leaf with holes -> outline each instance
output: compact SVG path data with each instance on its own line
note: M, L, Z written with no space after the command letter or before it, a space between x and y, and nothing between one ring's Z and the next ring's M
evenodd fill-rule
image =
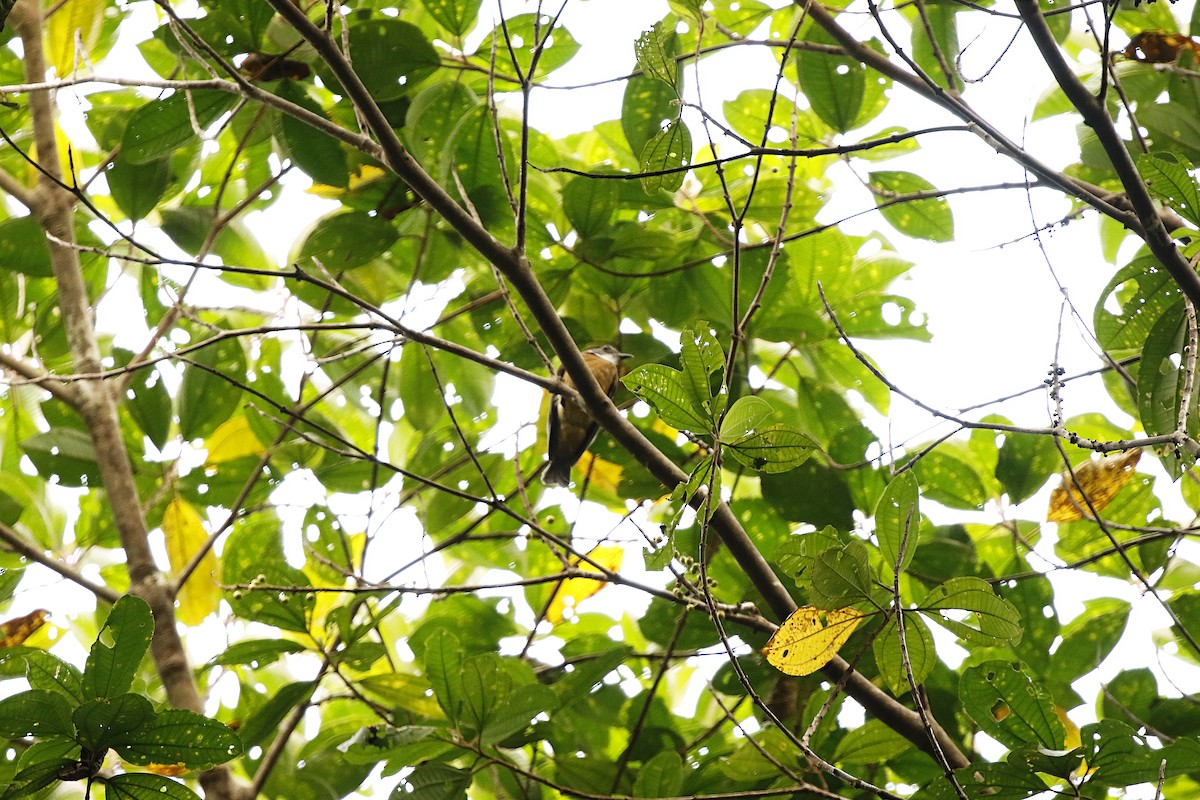
M913 237L938 242L952 241L954 237L953 215L945 198L937 196L937 188L923 178L910 172L894 171L877 171L870 173L869 183L876 198L876 204L882 216L900 232Z
M853 608L823 610L811 607L802 607L793 612L775 632L762 650L762 654L772 666L788 675L801 676L810 674L822 668L834 657L862 620L864 614Z
M675 193L682 186L692 154L692 142L690 132L684 123L678 119L671 122L647 143L642 153L640 166L642 173L653 173L641 178L641 185L646 194L652 194L660 189Z

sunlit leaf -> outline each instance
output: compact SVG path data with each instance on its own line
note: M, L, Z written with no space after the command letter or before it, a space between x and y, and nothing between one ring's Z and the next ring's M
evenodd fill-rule
M930 591L919 605L919 610L965 640L992 645L1015 643L1020 639L1022 632L1019 613L1008 601L996 596L990 584L978 578L958 577L949 580ZM955 611L969 612L964 615L954 614Z
M562 621L567 608L575 609L582 601L604 589L608 584L607 580L578 577L574 577L564 580L559 584L546 613L546 619L552 624L557 624ZM617 545L600 545L588 553L586 562L578 557L572 559L572 566L586 570L591 566L588 562L594 562L610 572L619 572L624 558L624 548Z
M808 607L802 607L793 612L774 633L762 652L770 664L785 674L799 676L811 674L824 666L834 657L862 620L864 614L852 608L825 610Z
M644 191L649 194L661 189L671 192L677 191L682 185L686 174L685 168L691 163L692 149L691 135L686 125L680 119L671 122L648 142L642 152L640 165L642 173L661 173L647 175L640 180Z
M1061 484L1052 492L1046 521L1055 522L1067 522L1091 517L1093 507L1097 513L1103 510L1131 479L1142 452L1140 448L1135 448L1125 453L1100 459L1091 459L1074 468L1073 475L1064 475Z
M247 418L243 415L237 415L222 423L207 440L207 453L206 466L214 466L240 458L251 456L261 456L266 450L255 434Z
M162 527L172 571L178 576L208 541L208 534L199 513L184 499L176 496L168 505L163 515ZM216 611L220 597L220 589L215 579L218 569L216 557L210 546L187 581L182 586L176 597L178 604L177 614L180 620L189 625L199 624L205 617Z
M1062 750L1065 742L1063 727L1056 714L1051 696L1043 687L1032 680L1021 664L1007 661L991 661L966 669L959 684L959 694L962 698L964 707L982 730L1012 748L1031 741L1051 750Z

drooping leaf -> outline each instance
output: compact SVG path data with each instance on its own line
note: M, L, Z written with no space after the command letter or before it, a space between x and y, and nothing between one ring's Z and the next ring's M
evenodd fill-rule
M1052 493L1046 521L1055 522L1067 522L1092 517L1091 508L1098 512L1102 511L1131 479L1135 468L1141 456L1140 447L1119 455L1086 461L1073 469L1073 475L1064 475L1060 484Z
M685 168L691 163L692 147L691 133L681 120L674 120L654 136L645 146L642 152L640 165L642 173L654 173L641 178L642 188L648 195L661 189L674 193L682 186L686 173Z
M1014 643L1020 639L1022 632L1019 613L1009 602L995 595L991 585L981 579L972 577L958 577L949 580L929 592L919 605L919 610L965 640L990 645ZM968 612L965 616L953 613L957 611Z
M203 90L194 92L178 91L164 99L152 101L140 107L130 116L122 139L121 154L132 165L144 165L169 157L172 153L193 141L197 137L196 125L204 130L235 104L237 97L226 92Z
M911 561L920 543L920 518L918 510L919 490L915 476L911 470L902 473L890 482L881 497L875 511L875 529L881 552L896 571L903 571Z
M128 692L152 638L154 623L150 608L143 599L125 594L114 604L101 631L102 636L94 642L89 653L83 677L83 690L86 698L112 698ZM104 643L106 638L112 641L111 645Z
M196 509L182 497L175 497L168 505L163 515L162 527L172 570L177 576L188 565L201 548L207 545L208 534ZM220 597L220 590L216 580L218 570L217 559L210 546L187 581L175 596L179 605L177 615L181 622L190 625L197 625L206 617L217 610Z
M875 171L870 174L870 184L876 195L876 203L882 216L902 233L917 238L938 242L951 241L954 237L954 226L952 213L946 199L936 196L936 187L920 176L908 172L890 171Z
M980 728L1010 748L1027 743L1036 743L1049 750L1063 750L1065 733L1048 692L1030 678L1022 664L1005 661L990 661L970 668L964 672L959 684L959 694L962 698L964 708Z

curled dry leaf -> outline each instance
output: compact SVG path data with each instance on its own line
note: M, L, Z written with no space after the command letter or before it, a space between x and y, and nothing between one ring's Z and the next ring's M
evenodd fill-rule
M1183 34L1157 30L1141 31L1133 36L1123 53L1126 58L1147 63L1170 63L1176 61L1184 50L1190 51L1196 60L1200 60L1200 42Z
M1052 493L1046 521L1055 522L1069 522L1091 517L1088 501L1096 512L1102 511L1131 479L1142 452L1140 448L1135 448L1122 455L1088 461L1075 468L1073 477L1069 474L1064 475L1060 484Z
M13 647L23 644L30 636L41 628L46 622L50 614L46 609L38 609L23 616L8 620L0 624L0 648Z

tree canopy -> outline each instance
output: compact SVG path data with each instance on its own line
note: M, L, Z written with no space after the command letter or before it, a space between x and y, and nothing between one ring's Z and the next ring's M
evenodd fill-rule
M336 800L359 792L414 798L613 797L983 798L1200 796L1200 713L1193 695L1200 638L1197 328L1200 128L1200 14L1162 2L785 2L781 0L316 2L312 0L0 1L0 568L0 799L103 793L112 798ZM1018 291L1052 297L1062 313L1032 320L1023 301L994 306L1013 274L972 267L921 273L917 261L955 258L981 228L1050 277ZM932 375L968 376L971 364L934 361L933 332L997 356L1002 392L971 395L968 407L888 374L897 352ZM601 429L564 490L542 483L551 396ZM580 349L609 343L632 357L612 398L592 375ZM541 120L605 107L591 92L619 92L615 117L563 136ZM914 298L951 296L967 314L944 328ZM630 38L602 21L651 6L659 18ZM1097 255L1081 267L1051 238L1068 231ZM1109 659L1128 628L1142 625L1138 649ZM1053 355L1070 342L1090 353L1087 364ZM893 438L898 408L921 425ZM1050 331L1032 347L1017 333Z

